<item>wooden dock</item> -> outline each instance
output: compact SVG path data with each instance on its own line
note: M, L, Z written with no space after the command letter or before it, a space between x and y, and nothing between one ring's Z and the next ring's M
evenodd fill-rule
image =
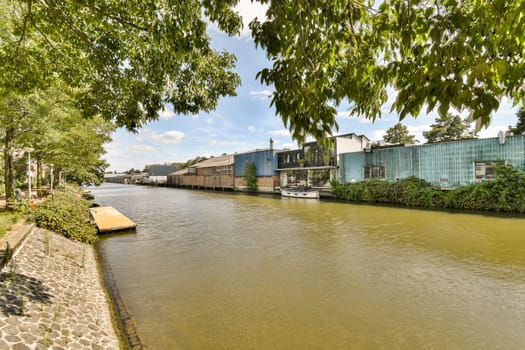
M89 209L97 227L99 232L102 233L131 229L135 228L138 225L114 208L109 206L104 207L94 207Z

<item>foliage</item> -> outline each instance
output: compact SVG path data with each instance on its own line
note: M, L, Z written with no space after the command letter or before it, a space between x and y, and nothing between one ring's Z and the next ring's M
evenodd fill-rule
M349 184L344 185L336 183L332 183L332 187L337 198L353 201L373 203L393 204L418 207L438 208L443 206L443 193L424 180L419 179L415 177L411 177L393 182L378 180L372 180Z
M173 165L180 169L184 169L189 167L200 162L207 160L208 158L201 156L196 156L198 157L189 160L185 162L175 163Z
M243 177L247 187L250 191L257 191L258 189L257 179L256 174L256 165L252 162L247 161L245 165Z
M4 91L26 94L37 88L46 88L55 79L61 79L68 85L76 88L75 99L82 112L88 116L99 115L131 130L135 130L148 121L156 119L166 103L170 103L175 113L187 114L213 110L221 96L235 95L234 89L239 83L238 75L233 72L235 57L227 52L219 52L211 48L210 41L206 29L205 15L221 29L231 35L238 33L242 24L241 19L231 8L238 2L234 0L209 0L164 1L152 0L125 2L119 0L73 1L46 1L0 0L0 98Z
M89 203L73 193L67 192L55 192L54 196L47 199L36 207L32 216L37 225L81 242L92 243L97 240L97 231L95 227L92 223L88 209Z
M27 158L25 148L32 148L31 157L37 164L37 183L42 184L42 164L54 164L55 171L64 173L68 180L80 183L84 182L101 183L104 171L107 166L106 162L100 158L105 151L102 144L111 140L109 135L114 130L114 126L100 117L84 118L71 97L72 92L63 82L55 81L53 85L44 90L37 89L29 94L11 94L0 99L0 126L4 157L4 171L5 185L7 198L13 198L13 191L17 181L26 180L27 162L21 161Z
M381 116L381 107L387 103L387 88L398 92L390 110L397 112L401 118L435 110L442 116L453 111L470 111L469 120L476 121L478 127L489 125L492 112L498 109L502 97L506 96L516 104L524 101L525 92L522 88L525 44L524 17L525 3L520 0L498 1L423 1L386 0L381 2L354 0L322 0L302 1L264 0L268 7L265 19L256 19L250 25L255 43L265 49L273 65L259 72L258 77L263 82L276 88L271 102L294 138L303 141L305 133L320 138L337 129L337 107L349 101L351 114L374 119Z
M347 184L341 184L337 182L332 182L332 188L336 198L350 201L361 202L391 204L416 207L451 209L474 210L480 211L484 210L525 213L525 173L510 165L499 165L496 169L496 179L476 183L446 191L436 187L423 180L413 177L392 181L371 180Z
M518 119L517 123L515 127L509 127L509 131L516 135L524 134L525 132L525 110L522 106L517 113L516 115Z
M477 133L469 131L469 124L467 120L462 120L461 117L450 114L446 114L438 117L435 120L436 123L431 125L431 130L429 131L423 132L423 136L427 139L428 143L435 143L440 142L474 138Z
M414 144L420 141L416 140L414 135L410 135L407 127L401 123L397 123L392 127L388 129L383 137L384 141L388 143L395 144Z

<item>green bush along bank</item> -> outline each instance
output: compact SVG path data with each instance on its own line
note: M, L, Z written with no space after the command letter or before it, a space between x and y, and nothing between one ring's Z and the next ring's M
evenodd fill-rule
M512 165L501 165L496 168L496 179L479 182L449 190L444 190L416 177L410 177L396 181L370 180L357 183L343 184L332 182L332 188L336 198L349 201L390 204L417 207L447 209L477 210L525 213L525 173Z
M32 218L39 227L48 229L65 236L65 237L88 243L94 243L97 239L97 231L91 220L88 208L91 203L70 192L57 192L51 197L50 197L36 207L32 214Z

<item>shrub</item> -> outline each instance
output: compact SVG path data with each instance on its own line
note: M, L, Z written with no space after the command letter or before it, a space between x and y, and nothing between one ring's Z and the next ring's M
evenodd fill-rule
M395 204L409 206L419 206L433 208L441 208L444 204L444 195L440 189L434 187L429 183L414 176L393 182L377 180L371 180L348 184L341 184L337 182L332 182L332 187L336 198L352 201L375 203Z
M387 181L371 180L348 184L341 184L335 181L331 183L336 198L350 201L383 203L431 208L444 208L468 210L489 210L525 213L525 173L510 165L501 165L496 168L497 179L472 184L456 188L449 191L444 191L417 177L410 177L393 182Z
M33 220L40 227L48 229L72 239L88 243L94 243L97 239L97 230L91 221L91 217L88 210L89 202L73 194L66 192L56 192L53 198L49 198L37 206L32 215Z
M258 189L257 179L256 174L256 165L252 162L247 161L245 165L244 174L244 180L248 189L251 191L257 191Z

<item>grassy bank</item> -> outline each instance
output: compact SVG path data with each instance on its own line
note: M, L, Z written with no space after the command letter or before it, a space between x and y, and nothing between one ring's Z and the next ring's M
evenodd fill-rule
M371 203L391 204L415 207L447 209L453 209L525 213L525 173L510 165L503 165L496 168L496 179L480 182L446 191L432 185L424 180L414 177L393 181L372 180L349 184L332 183L332 188L336 198L349 201Z

